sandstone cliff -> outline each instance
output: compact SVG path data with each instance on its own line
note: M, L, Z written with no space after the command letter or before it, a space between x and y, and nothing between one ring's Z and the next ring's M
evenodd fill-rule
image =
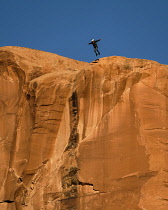
M0 209L7 210L91 210L168 210L168 66L152 61L114 56L100 59L97 63L89 63L81 62L42 51L16 47L0 47L0 159L1 163L0 190Z

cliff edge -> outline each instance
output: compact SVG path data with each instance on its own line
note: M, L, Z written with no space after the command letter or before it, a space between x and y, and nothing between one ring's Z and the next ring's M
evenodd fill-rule
M93 210L168 210L168 66L153 61L141 59L134 59L116 56L102 58L95 62L89 63L78 61L47 52L17 47L0 47L0 54L0 162L0 209L9 210L38 210L42 209L49 210Z

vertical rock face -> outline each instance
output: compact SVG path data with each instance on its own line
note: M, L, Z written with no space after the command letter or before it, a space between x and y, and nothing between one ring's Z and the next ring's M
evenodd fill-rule
M155 210L168 210L168 66L152 61L119 57L110 57L101 59L95 63L80 62L53 54L30 49L15 47L2 47L0 51L0 157L1 164L0 189L0 209L17 210L61 210L65 209L78 210L127 210Z

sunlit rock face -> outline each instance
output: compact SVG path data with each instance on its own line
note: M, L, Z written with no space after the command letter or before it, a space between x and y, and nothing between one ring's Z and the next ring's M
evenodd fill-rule
M65 209L80 210L168 210L168 66L152 61L139 59L131 59L116 56L103 58L91 63L81 62L50 53L25 48L13 47L0 47L0 54L0 175L0 209L9 210L61 210Z

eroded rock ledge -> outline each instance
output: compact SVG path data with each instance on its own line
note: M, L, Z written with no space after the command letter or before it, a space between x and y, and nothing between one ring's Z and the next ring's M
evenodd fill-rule
M153 61L113 56L114 57L101 58L98 62L88 63L77 61L50 53L19 47L0 47L0 150L1 169L0 184L0 209L17 210L61 210L65 209L78 210L99 210L141 210L168 210L168 205L168 70L168 66Z

